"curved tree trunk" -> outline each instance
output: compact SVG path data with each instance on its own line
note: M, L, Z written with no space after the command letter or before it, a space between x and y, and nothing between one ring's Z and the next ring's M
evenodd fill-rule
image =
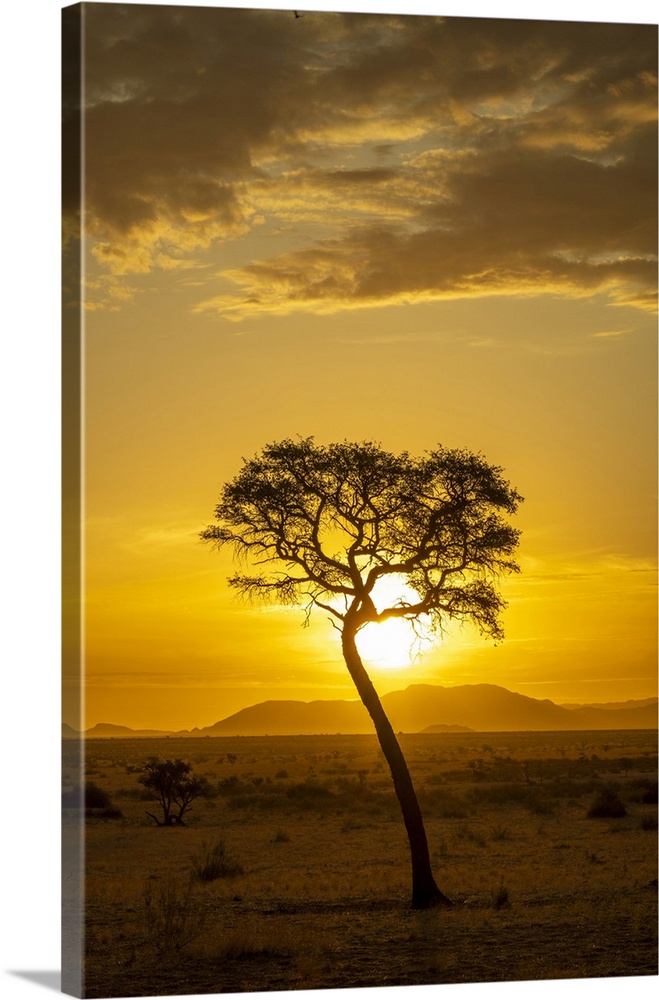
M427 839L419 805L406 762L395 734L369 676L364 667L356 645L355 630L348 625L344 628L342 636L342 648L347 667L363 703L373 721L380 745L389 766L408 836L411 854L412 870L412 907L419 909L428 908L439 905L452 905L452 901L440 891L432 874Z

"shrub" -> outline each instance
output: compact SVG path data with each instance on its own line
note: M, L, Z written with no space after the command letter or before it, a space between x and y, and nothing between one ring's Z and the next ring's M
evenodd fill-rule
M325 786L312 781L307 781L294 784L287 788L286 793L287 797L291 799L304 808L312 808L324 805L335 798L334 794L330 789Z
M657 782L653 782L641 796L641 802L644 804L657 804L658 800L658 787Z
M199 936L205 924L205 915L195 908L191 882L183 883L175 878L170 878L157 887L155 893L149 885L145 890L143 900L143 919L147 938L161 955L166 956L179 952Z
M218 791L221 796L228 796L233 795L246 788L245 784L235 775L232 775L221 780L218 784Z
M615 788L611 786L608 786L601 789L601 790L594 800L587 813L588 818L621 818L627 815L627 811Z
M510 905L509 892L507 888L502 883L497 889L491 891L491 904L494 909L497 910Z
M276 833L272 840L273 843L281 843L290 842L290 838L288 834L283 830L279 829Z
M67 792L62 793L62 808L85 808L85 816L109 819L123 818L123 813L119 809L113 806L110 796L107 792L91 782L87 782L83 790L78 786Z
M192 856L191 863L194 874L200 881L213 881L219 878L234 877L243 873L243 868L237 861L227 855L224 842L220 840L213 845L202 843L200 851Z
M108 793L91 782L86 782L85 789L84 800L86 809L108 809L111 805L111 800Z
M646 778L641 778L631 782L625 786L625 797L628 802L647 804L657 804L657 782Z
M657 816L647 816L642 818L640 825L640 828L645 831L652 831L657 830L658 826Z

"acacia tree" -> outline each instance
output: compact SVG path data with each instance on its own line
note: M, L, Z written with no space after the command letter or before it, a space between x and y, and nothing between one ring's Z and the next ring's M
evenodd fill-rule
M405 452L395 456L372 442L317 445L311 438L270 443L253 460L245 460L239 474L223 487L215 512L217 523L202 531L201 538L220 547L229 545L255 568L235 575L227 582L245 597L304 606L306 623L314 607L326 612L340 633L345 664L372 720L391 773L409 839L412 867L412 907L425 908L451 902L437 886L431 868L427 840L420 809L404 756L357 648L358 632L367 625L400 618L440 632L452 620L473 622L483 635L502 639L501 613L505 605L495 585L500 573L519 571L513 557L520 535L503 517L514 513L522 499L502 476L502 470L466 450L439 448L418 459ZM375 587L385 578L401 584L401 597L380 607Z
M162 821L152 813L147 812L148 816L154 820L158 826L185 826L184 813L191 808L191 802L200 797L208 795L209 787L206 778L191 775L191 765L180 759L163 761L153 757L144 763L139 781L144 787L153 792L158 801L163 812Z

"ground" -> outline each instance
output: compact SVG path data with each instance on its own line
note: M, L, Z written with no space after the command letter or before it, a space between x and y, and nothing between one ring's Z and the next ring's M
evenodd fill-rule
M410 863L405 833L387 769L373 736L344 736L86 741L86 779L110 795L111 808L91 810L85 821L86 859L85 900L85 996L105 997L648 975L657 974L657 732L403 734L399 736L421 801L437 883L455 906L421 912L410 909ZM150 756L185 759L209 781L212 797L195 801L186 827L160 828L145 813L155 811L139 781L139 766ZM591 808L606 787L624 807L625 816L589 817ZM221 841L226 865L219 876L207 882L198 876L212 848ZM65 789L74 782L77 741L64 741ZM75 835L77 810L64 809L64 840Z

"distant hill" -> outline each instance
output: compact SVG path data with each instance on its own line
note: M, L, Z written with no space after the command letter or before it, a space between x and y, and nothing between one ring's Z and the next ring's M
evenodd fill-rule
M241 735L333 734L339 733L346 734L366 733L372 731L372 724L365 709L360 701L320 700L307 703L299 701L271 700L246 708L211 726L199 730L200 736Z
M135 730L125 726L108 723L98 723L93 727L85 731L84 736L94 738L132 738L163 737L172 735L171 731L156 730L148 729Z
M539 700L516 693L496 685L482 684L447 687L439 685L419 684L384 695L381 700L394 729L408 733L429 732L481 732L579 730L657 729L657 698L628 703L573 707L560 706L547 699ZM135 730L125 726L100 723L85 732L85 737L98 738L181 737L342 734L373 733L372 722L360 701L322 700L307 702L288 700L270 700L246 708L208 727L177 731ZM63 726L63 736L78 736L71 727Z
M473 732L475 731L465 726L445 724L435 724L427 727L420 732L425 733L444 733L448 732L455 733L462 733Z
M128 736L135 732L126 726L117 725L106 723L99 723L85 732L87 736Z
M65 723L62 723L62 738L76 738L80 736L80 733L72 728L71 726Z
M417 731L438 723L463 725L477 731L502 731L657 728L657 704L630 709L565 709L547 699L541 700L531 698L495 685L480 684L459 686L450 688L432 685L413 685L405 690L384 696L382 700L394 728L408 732Z
M656 698L638 699L630 699L623 702L591 703L580 704L566 703L560 703L561 707L571 710L579 708L594 708L606 710L627 709L651 706L657 706L659 700Z
M394 729L406 732L426 731L430 727L460 726L463 730L497 731L657 728L657 703L627 709L563 708L548 700L536 700L495 685L480 684L449 687L434 685L412 685L406 689L384 695L381 700ZM268 701L242 710L210 727L199 730L199 735L265 735L372 732L372 724L360 702L330 701L301 702L293 701Z

